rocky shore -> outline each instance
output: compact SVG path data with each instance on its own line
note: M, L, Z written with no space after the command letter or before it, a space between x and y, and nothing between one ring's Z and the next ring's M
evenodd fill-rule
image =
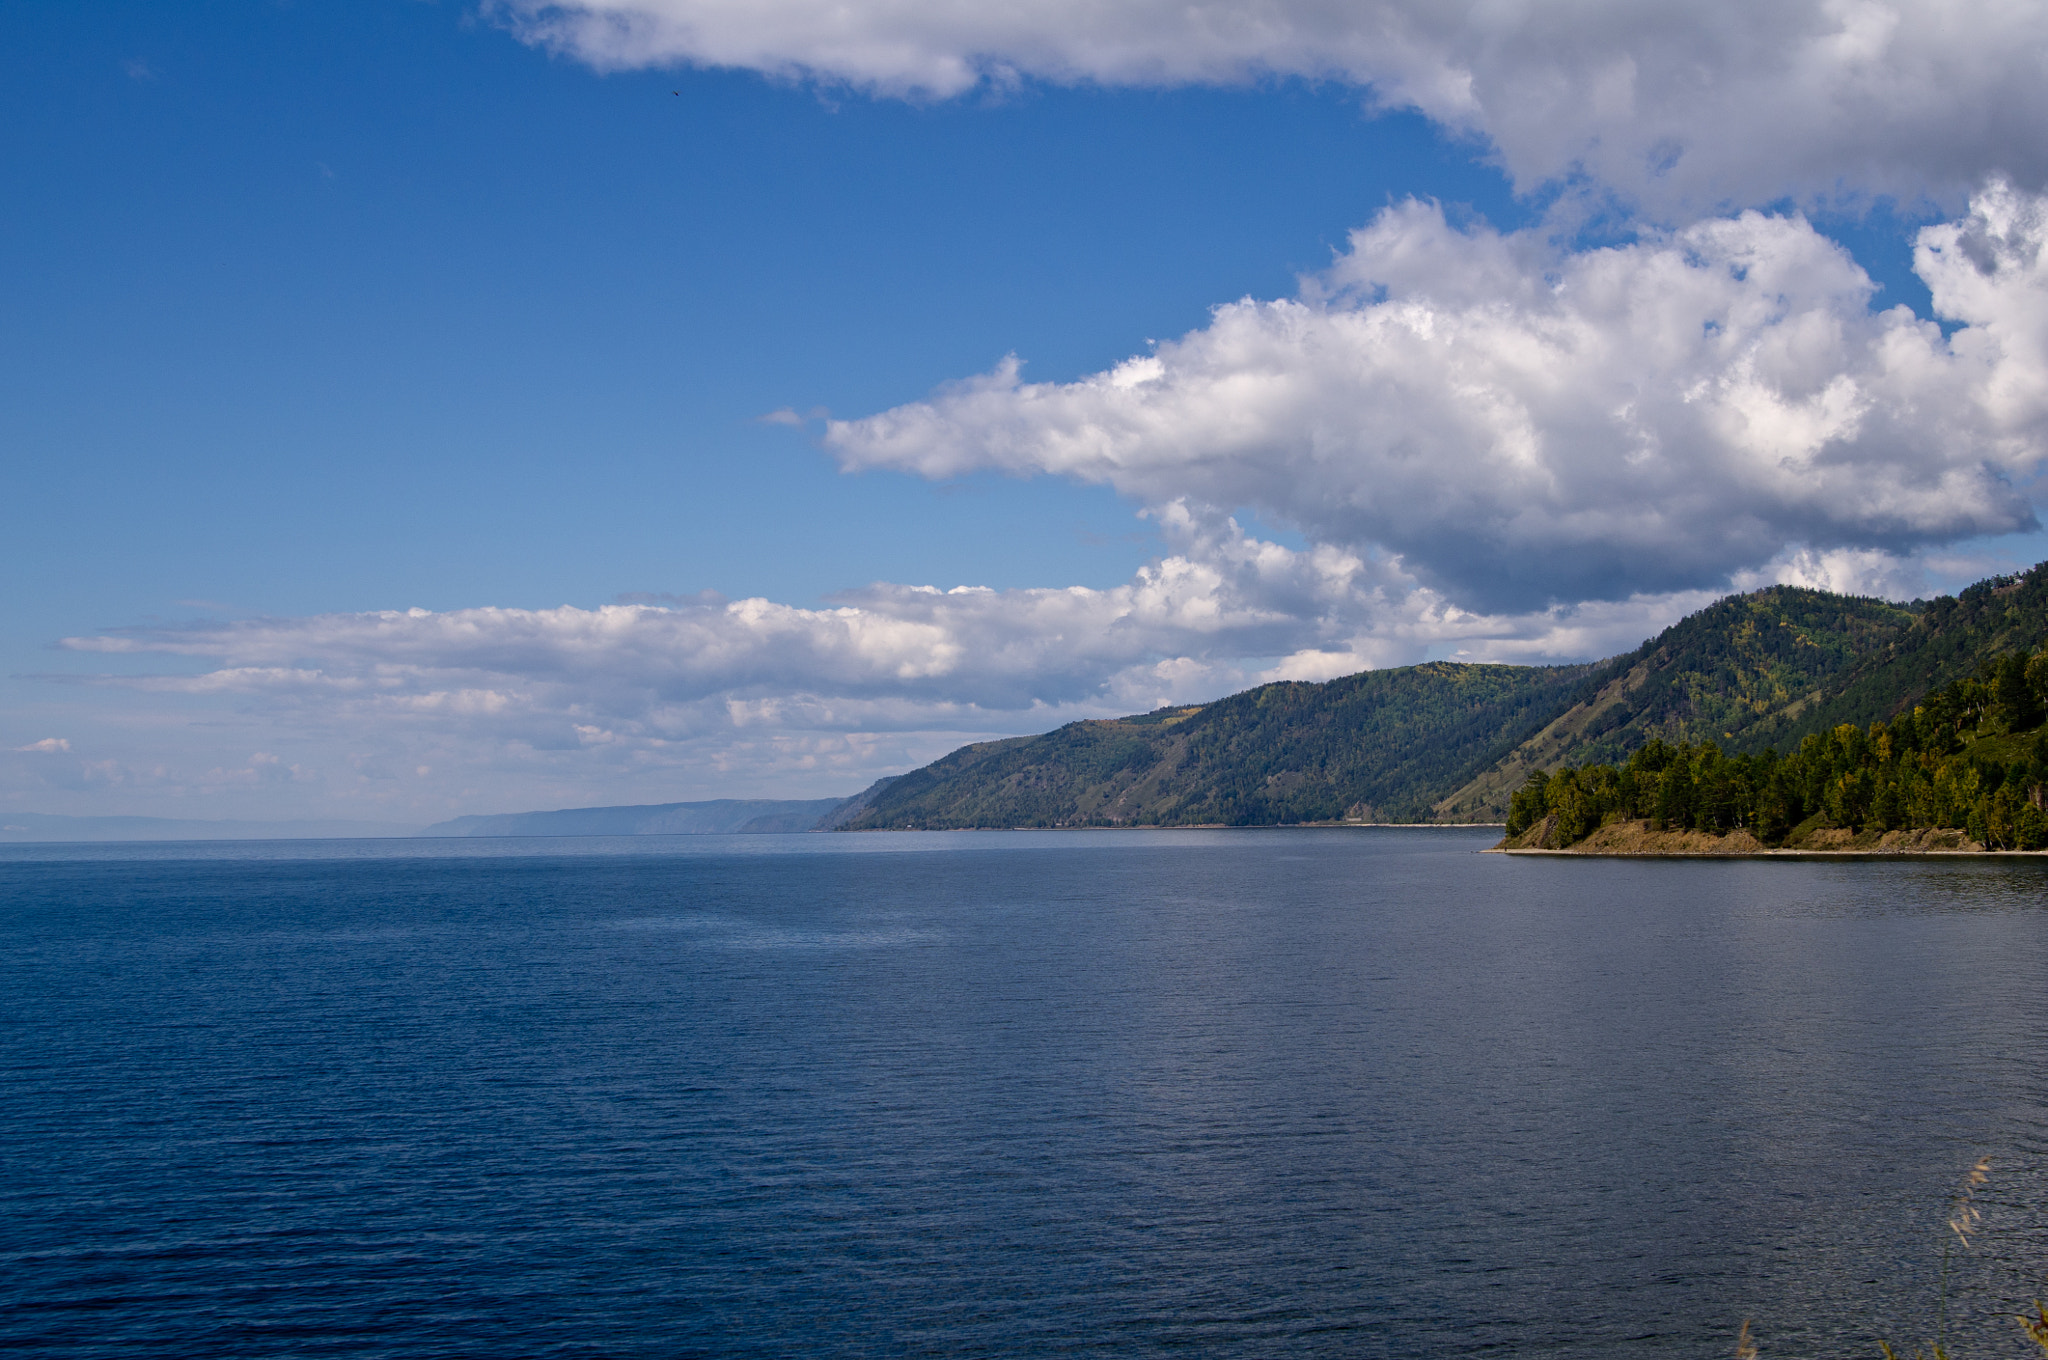
M1721 835L1701 831L1659 830L1648 820L1614 821L1599 828L1584 839L1568 846L1559 844L1558 817L1552 813L1518 836L1504 839L1487 853L1614 856L1777 857L1831 854L1863 856L1949 854L2042 855L2048 852L1992 851L1957 829L1927 828L1854 832L1841 828L1818 828L1793 834L1782 847L1769 848L1744 829Z

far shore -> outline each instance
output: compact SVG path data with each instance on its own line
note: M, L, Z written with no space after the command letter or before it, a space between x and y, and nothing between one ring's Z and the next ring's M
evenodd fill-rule
M1324 821L1317 822L1266 824L1128 824L1072 826L990 826L934 828L902 827L837 827L831 831L857 833L940 830L961 831L1248 831L1314 829L1379 829L1462 830L1505 829L1505 822L1429 823L1393 823L1350 821Z

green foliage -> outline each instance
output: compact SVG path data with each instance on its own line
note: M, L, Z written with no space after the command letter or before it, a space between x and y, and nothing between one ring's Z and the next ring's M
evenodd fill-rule
M2016 576L1992 578L1918 607L1914 626L1863 654L1806 707L1773 716L1738 734L1738 747L1746 750L1789 743L1849 722L1861 726L1896 719L1937 692L1963 679L1997 680L1985 674L1988 660L2037 654L2048 642L2048 563ZM2036 706L2009 712L1996 707L1980 707L1978 715L2002 731L2028 730L2042 722L2041 696L2048 695L2048 661L2037 655L2020 670ZM1979 703L1997 704L1997 694L1980 696ZM2037 668L2032 678L2026 675L2027 664Z
M1042 736L968 746L880 791L854 829L1148 825L1273 825L1357 818L1390 821L1427 819L1434 799L1498 758L1553 714L1589 668L1430 664L1370 672L1320 684L1290 682L1263 686L1196 709L1165 710L1137 718L1076 723Z
M2017 654L1987 661L1975 676L1959 679L1898 718L1861 728L1849 722L1804 738L1795 751L1782 757L1774 750L1730 755L1713 741L1672 745L1654 737L1618 766L1599 764L1532 773L1512 798L1508 827L1511 838L1553 814L1558 818L1551 845L1572 845L1608 821L1645 819L1655 828L1722 833L1743 828L1770 846L1817 826L1851 830L1958 829L1990 849L2048 849L2048 731L2039 730L2048 699L2032 678L2048 679L2046 650L2038 658ZM2012 725L2031 720L2037 731L2023 745Z
M1576 755L1584 762L1616 761L1652 737L1675 743L1739 740L1760 724L1775 726L1778 716L1855 672L1863 659L1886 652L1912 633L1916 612L1887 602L1782 586L1722 600L1670 627L1634 652L1604 663L1581 689L1581 701L1590 701L1611 685L1627 692L1582 734Z
M1599 665L1557 718L1496 766L1446 796L1446 805L1501 814L1529 769L1621 761L1652 737L1680 745L1712 740L1733 755L1793 749L1805 736L1823 734L1845 723L1891 722L1962 678L1987 679L1996 691L1978 711L1986 731L2026 731L2042 722L2042 695L2048 695L2048 658L2025 659L2048 642L2048 563L2020 575L1987 580L1951 597L1901 606L1784 586L1728 598L1674 625L1635 651ZM2008 673L1984 676L1983 666L1991 658L2007 658Z

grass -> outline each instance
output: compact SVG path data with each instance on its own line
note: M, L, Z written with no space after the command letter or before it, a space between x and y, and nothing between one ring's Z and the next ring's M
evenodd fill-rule
M1983 1219L1976 1203L1977 1191L1990 1181L1991 1158L1983 1156L1970 1169L1951 1203L1943 1249L1933 1337L1926 1352L1915 1347L1914 1360L1956 1360L1947 1347L1951 1273L1957 1251L1970 1251ZM2036 1301L2034 1317L2019 1313L2015 1318L2027 1336L2048 1353L2048 1309ZM1901 1360L1900 1356L1887 1339L1877 1343L1884 1360ZM1747 1339L1747 1326L1745 1322L1742 1340ZM1739 1340L1737 1355L1744 1355ZM1753 1346L1748 1355L1756 1355Z
M1940 1270L1940 1280L1932 1338L1925 1350L1916 1347L1911 1353L1913 1360L1958 1360L1947 1347L1951 1275L1957 1251L1970 1252L1983 1221L1976 1202L1977 1191L1990 1182L1991 1158L1983 1157L1972 1166L1950 1204ZM2035 1301L2032 1314L2022 1313L2014 1317L2026 1337L2048 1354L2048 1305ZM1752 1336L1750 1319L1743 1320L1734 1351L1737 1360L1759 1360L1760 1351ZM1884 1360L1906 1360L1886 1339L1875 1342Z

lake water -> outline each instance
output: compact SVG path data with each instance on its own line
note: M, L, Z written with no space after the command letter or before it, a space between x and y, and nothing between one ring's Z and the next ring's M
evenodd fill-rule
M2025 1354L2010 1306L2048 1291L2048 864L2001 862L1806 863L1522 860L1476 854L1497 832L1393 830L859 835L0 848L0 1348L47 1356L1725 1356L1748 1316L1767 1356L1874 1356L1873 1338L1928 1339L1950 1194L1979 1155L1994 1158L1977 1244L1953 1263L1951 1312L1971 1355Z

